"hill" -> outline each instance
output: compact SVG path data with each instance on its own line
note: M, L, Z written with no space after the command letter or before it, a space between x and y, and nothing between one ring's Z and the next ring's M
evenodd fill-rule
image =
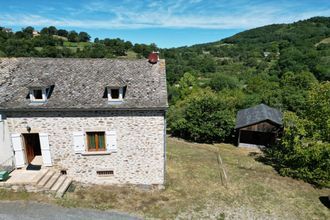
M155 44L146 45L146 44L133 44L129 41L126 41L118 38L114 39L105 38L101 40L97 38L91 43L89 33L83 32L78 33L74 31L68 31L51 26L43 28L40 32L35 31L33 27L28 27L24 28L20 31L12 32L7 28L0 27L0 57L55 57L59 58L64 57L89 58L113 58L136 59L146 57L151 51L158 50Z
M310 19L289 24L277 24L248 30L217 42L186 47L163 50L162 52L167 62L167 71L170 108L168 114L168 131L174 136L198 142L224 142L235 143L237 139L237 134L234 128L236 115L239 110L263 103L281 110L284 114L284 134L275 146L269 149L274 165L281 174L303 179L317 185L330 186L330 161L326 159L330 152L330 48L328 41L330 34L330 18L316 17Z
M257 68L259 72L269 68L267 72L280 77L285 71L301 71L305 70L310 71L320 80L330 80L330 46L326 40L330 35L330 17L315 17L310 19L289 24L278 24L270 25L245 31L228 38L216 42L172 49L166 49L162 51L164 56L167 60L168 65L167 70L169 82L176 82L182 77L185 72L194 71L205 75L209 73L220 72L231 74L240 72L252 71Z

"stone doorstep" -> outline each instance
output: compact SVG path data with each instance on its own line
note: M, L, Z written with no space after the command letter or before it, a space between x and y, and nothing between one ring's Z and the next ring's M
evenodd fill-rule
M45 190L50 190L53 185L54 185L61 175L60 173L55 173L47 183L44 187Z
M66 176L62 175L61 175L57 181L52 187L50 191L53 193L57 192L67 178Z
M37 172L40 172L28 180L22 179L30 172L28 171L25 172L21 170L14 172L15 177L14 181L9 182L0 182L0 187L13 190L17 192L18 191L25 190L28 192L39 193L37 192L52 193L58 198L62 197L73 181L65 175L61 175L60 173L55 170L43 169Z
M43 169L45 170L40 170L40 173L34 178L33 179L31 182L31 184L36 185L40 182L43 177L49 172L49 169Z
M72 181L70 178L67 178L59 189L56 194L56 197L59 198L63 197L64 193L66 192L70 185L71 185Z
M47 172L41 180L37 183L37 187L43 188L45 186L55 173L54 171L50 171L48 172Z

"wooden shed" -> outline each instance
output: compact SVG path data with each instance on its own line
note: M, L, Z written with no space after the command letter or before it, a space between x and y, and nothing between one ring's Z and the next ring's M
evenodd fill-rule
M238 147L251 147L255 146L260 147L265 147L269 146L274 143L282 130L282 114L279 110L270 107L264 104L262 104L249 108L241 110L237 113L236 124L235 129L237 130L238 138Z

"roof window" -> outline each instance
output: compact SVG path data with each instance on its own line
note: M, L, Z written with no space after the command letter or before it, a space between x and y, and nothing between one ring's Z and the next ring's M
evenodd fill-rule
M36 103L42 102L46 102L49 94L50 89L48 88L31 88L30 90L29 97L31 102Z
M109 102L122 102L124 98L125 94L125 88L123 87L107 87L106 89L107 93L107 97Z

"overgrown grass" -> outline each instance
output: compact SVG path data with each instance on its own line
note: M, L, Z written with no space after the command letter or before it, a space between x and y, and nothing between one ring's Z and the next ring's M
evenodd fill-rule
M191 218L198 219L202 218L225 219L260 219L269 218L292 219L330 219L330 211L319 201L319 197L330 194L330 189L317 189L306 183L289 178L279 176L271 167L256 161L249 150L236 148L232 145L220 144L211 145L190 143L175 139L169 137L167 156L167 181L165 190L146 190L130 186L125 187L103 186L89 187L77 186L73 192L68 192L63 199L55 200L42 194L38 200L52 202L68 207L83 207L94 208L103 210L114 209L150 218L170 219L177 218ZM0 199L20 199L27 200L36 199L37 194L19 193L0 193ZM221 156L228 175L228 188L222 185L217 158L219 152Z
M63 41L63 46L70 47L76 47L83 48L92 44L94 43L88 42L73 42L65 41L64 43Z

